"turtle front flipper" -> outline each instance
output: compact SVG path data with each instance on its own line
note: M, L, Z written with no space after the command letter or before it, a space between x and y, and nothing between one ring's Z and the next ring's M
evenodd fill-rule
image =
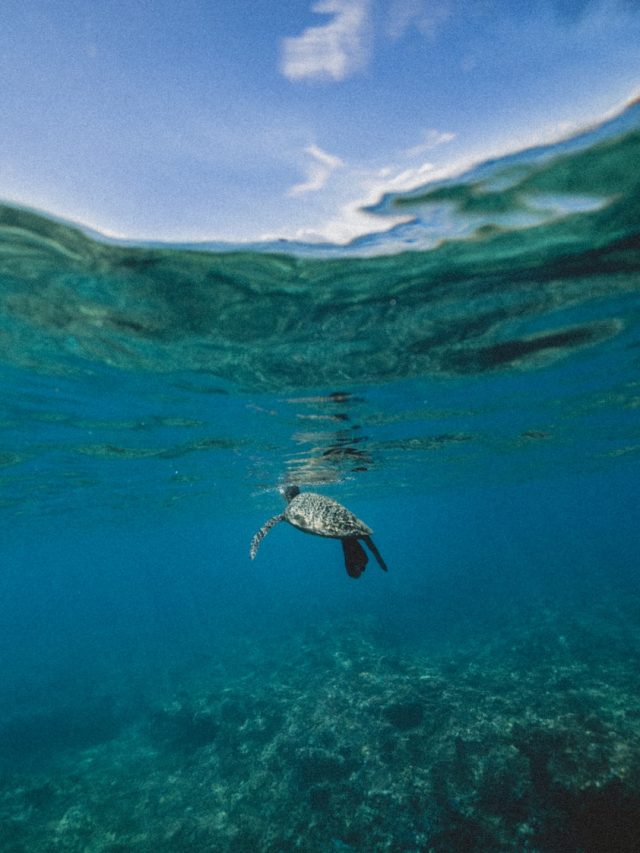
M366 544L376 559L380 566L385 572L388 571L387 566L370 536L364 536L363 539Z
M352 537L346 537L341 539L345 562L346 570L350 577L358 578L365 569L368 559L367 555L363 548L356 538Z
M253 561L257 553L260 544L262 540L273 526L285 519L285 514L279 514L269 519L252 538L250 546L250 557Z

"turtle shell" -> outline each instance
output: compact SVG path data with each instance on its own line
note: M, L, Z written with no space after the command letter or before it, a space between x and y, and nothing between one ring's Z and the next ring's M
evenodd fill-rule
M373 531L345 507L336 501L322 495L310 492L304 492L293 498L287 506L284 513L286 520L296 527L306 532L321 536L336 538L370 536Z

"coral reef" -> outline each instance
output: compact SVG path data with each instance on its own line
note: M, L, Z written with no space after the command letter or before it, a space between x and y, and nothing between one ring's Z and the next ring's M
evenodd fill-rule
M546 610L496 633L470 638L465 645L436 651L407 646L381 634L375 625L326 624L266 645L246 645L241 668L192 671L177 692L90 746L80 742L52 757L50 765L31 772L5 770L0 780L0 848L7 853L63 851L179 853L183 851L388 851L408 853L423 851L630 851L640 850L640 697L637 692L640 634L633 619L613 619L603 608L573 618Z

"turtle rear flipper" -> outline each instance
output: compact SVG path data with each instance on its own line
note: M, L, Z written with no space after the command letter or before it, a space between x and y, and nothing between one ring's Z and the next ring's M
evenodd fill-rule
M387 566L378 550L370 536L364 536L363 539L366 544L376 559L380 566L385 572L388 571Z
M362 546L355 537L346 537L341 540L344 556L346 570L350 577L358 578L365 569L368 559L367 555Z
M250 557L253 561L257 553L260 544L262 540L273 526L285 519L285 514L280 514L269 519L254 536L250 545Z

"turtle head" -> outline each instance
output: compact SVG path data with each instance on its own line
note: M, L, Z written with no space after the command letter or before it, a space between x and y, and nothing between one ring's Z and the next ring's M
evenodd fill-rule
M300 488L296 485L288 485L280 488L280 492L289 504L293 498L300 494Z

